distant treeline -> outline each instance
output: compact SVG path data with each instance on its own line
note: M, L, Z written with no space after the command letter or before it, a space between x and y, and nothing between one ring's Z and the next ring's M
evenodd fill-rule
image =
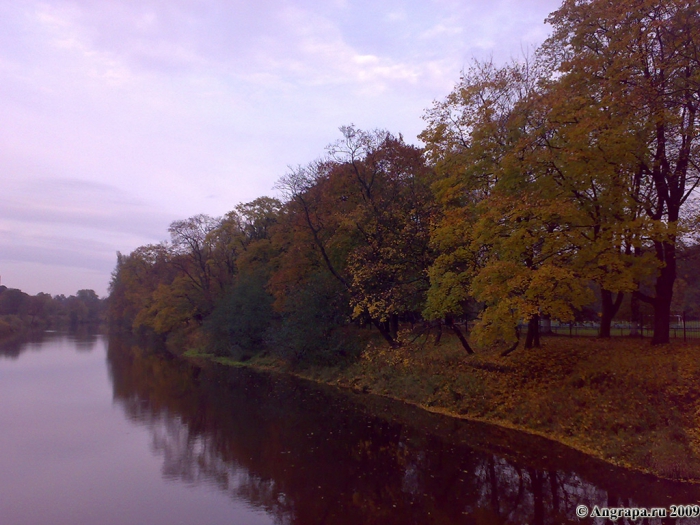
M569 320L592 317L600 321L601 337L609 336L612 320L621 314L636 322L643 308L654 312L653 343L667 343L672 314L698 313L697 188L700 178L700 14L692 1L566 1L549 18L554 33L528 60L499 67L491 63L474 63L447 97L426 111L422 150L387 132L341 127L342 136L319 161L290 170L277 184L282 200L265 197L240 205L221 219L201 215L171 224L169 243L141 247L129 255L119 255L111 287L111 320L124 327L204 338L225 350L253 348L263 343L290 355L347 352L349 338L342 330L352 325L371 326L392 346L401 345L400 323L445 326L457 335L468 353L471 341L484 345L517 342L521 322L527 326L526 346L539 345L538 324L543 319ZM467 339L464 320L474 320L474 330Z
M100 299L93 290L79 290L76 295L67 296L61 295L52 296L43 292L32 296L18 289L9 288L0 285L0 338L11 336L27 330L40 329L74 329L80 326L91 325L97 326L104 321L106 309L106 299Z

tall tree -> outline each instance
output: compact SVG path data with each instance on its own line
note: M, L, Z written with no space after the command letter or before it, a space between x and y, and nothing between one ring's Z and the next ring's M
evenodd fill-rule
M225 276L230 270L225 258L223 269L220 265L214 264L217 239L215 233L221 223L220 219L213 218L206 215L200 214L185 220L175 221L170 225L169 230L171 236L172 264L179 269L182 275L178 280L178 290L176 296L185 298L191 305L194 319L200 323L212 310L217 299L221 294L228 280ZM167 297L171 294L163 292L163 297Z
M643 252L642 248L652 229L651 221L646 217L638 199L639 188L635 185L634 156L630 147L634 142L625 126L625 117L616 112L616 108L600 103L606 96L599 90L594 90L583 76L566 75L553 80L548 78L540 87L536 103L540 112L538 129L530 137L530 162L535 169L546 175L548 181L566 201L574 205L579 214L571 217L571 242L575 245L576 256L572 261L579 271L599 287L601 304L600 321L600 337L609 337L612 320L619 309L624 293L637 291L640 282L659 266ZM548 57L543 53L539 59Z
M343 138L329 147L327 158L295 170L280 180L278 186L287 198L288 220L294 231L281 272L277 274L276 282L290 282L290 271L303 263L320 265L340 283L349 296L356 317L373 323L390 345L396 345L399 316L420 311L428 284L426 271L432 260L432 251L429 246L429 227L435 208L428 184L429 174L418 149L385 131L363 131L351 126L341 127ZM303 246L314 246L313 252L304 251Z
M554 33L546 43L545 50L558 74L565 78L581 79L579 86L597 94L593 99L596 108L603 113L609 111L619 119L619 128L627 139L625 160L618 162L618 169L634 175L627 194L637 200L654 226L650 231L649 242L659 265L653 295L639 294L641 298L653 305L655 314L653 344L669 342L670 318L674 282L676 278L678 227L682 211L700 182L700 137L698 133L700 97L700 13L695 2L684 0L624 0L613 2L606 0L567 0L547 20L554 25Z
M143 325L144 312L150 308L153 301L153 294L160 284L170 284L176 276L175 268L170 264L171 253L165 244L140 246L129 255L117 254L117 263L112 275L108 308L110 322L129 329Z
M497 69L492 63L476 63L463 77L460 83L444 102L437 103L427 115L428 127L421 137L427 144L428 155L441 177L433 187L444 208L443 218L434 231L433 241L440 252L430 273L433 286L428 296L427 315L435 316L463 310L471 295L486 306L477 324L477 336L486 343L498 338L513 341L516 337L515 325L523 319L528 323L527 345L538 344L538 319L541 314L564 318L571 316L571 305L578 305L588 295L580 284L581 276L570 269L571 257L570 223L573 207L548 177L548 172L533 161L532 151L538 148L533 141L541 126L536 104L540 75L535 64L524 62Z
M430 225L437 211L429 186L431 171L426 166L419 149L405 143L401 137L395 137L385 132L365 132L350 126L340 128L344 138L329 147L331 156L338 164L335 175L341 183L344 193L354 208L344 216L343 227L356 236L356 244L348 255L347 271L350 278L351 299L356 317L368 313L372 317L387 322L392 338L396 338L399 318L403 315L420 312L429 285L426 272L435 257L429 245Z

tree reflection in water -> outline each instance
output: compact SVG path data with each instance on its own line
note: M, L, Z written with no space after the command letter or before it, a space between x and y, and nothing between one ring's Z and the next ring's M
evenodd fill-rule
M151 429L153 452L163 458L163 477L178 482L207 485L264 510L280 523L395 524L443 523L488 524L553 524L580 523L574 512L578 504L606 506L647 507L697 502L700 491L697 487L662 481L617 469L545 440L493 427L446 418L373 396L348 394L288 377L209 365L201 368L117 339L111 339L108 356L115 397L131 420ZM634 523L675 524L675 520L656 519ZM686 518L682 524L700 523Z
M57 345L69 345L74 348L79 352L91 352L96 348L99 335L92 327L79 327L78 329L67 331L36 331L23 333L1 340L0 341L0 358L18 359L23 352L42 351L45 347L44 343L48 340L52 340Z

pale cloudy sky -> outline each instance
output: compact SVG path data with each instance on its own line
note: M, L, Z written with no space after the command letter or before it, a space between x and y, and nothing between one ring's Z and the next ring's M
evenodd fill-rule
M88 287L105 296L117 250L128 253L139 245L166 240L168 223L200 213L217 216L259 196L275 194L272 187L289 165L305 164L323 153L325 145L339 138L338 126L353 123L364 129L385 128L415 143L423 125L422 114L434 99L443 99L473 58L503 62L542 42L550 31L543 19L559 5L559 0L325 0L50 0L46 1L0 0L0 282L32 293L71 294Z

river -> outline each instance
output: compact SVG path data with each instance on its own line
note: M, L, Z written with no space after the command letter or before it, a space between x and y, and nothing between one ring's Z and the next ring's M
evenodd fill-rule
M546 440L494 427L442 417L374 396L340 391L288 377L214 365L199 366L169 357L167 353L99 335L44 333L29 340L0 344L0 525L179 524L522 524L611 523L602 518L576 518L576 506L607 508L663 507L700 502L700 487L664 481L609 466ZM622 519L616 523L699 524L698 519Z

